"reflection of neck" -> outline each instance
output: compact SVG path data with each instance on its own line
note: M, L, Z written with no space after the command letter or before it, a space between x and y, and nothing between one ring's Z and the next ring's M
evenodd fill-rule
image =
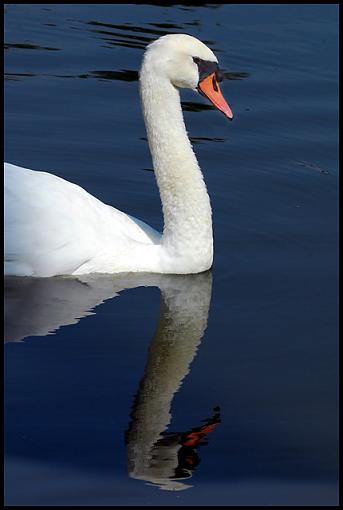
M150 345L145 372L138 391L131 416L132 420L126 437L130 476L155 481L161 477L161 472L166 469L166 465L153 465L151 449L171 421L170 407L172 399L188 371L206 327L211 293L211 273L205 273L172 280L170 286L161 289L161 308L160 317L155 335ZM176 466L169 466L170 475ZM170 460L175 464L175 458Z

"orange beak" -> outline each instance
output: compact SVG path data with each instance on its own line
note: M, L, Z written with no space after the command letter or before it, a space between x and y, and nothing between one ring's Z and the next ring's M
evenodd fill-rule
M199 82L198 87L198 91L208 98L217 109L224 113L225 116L231 120L233 119L233 114L229 106L225 100L221 92L215 73L212 73Z

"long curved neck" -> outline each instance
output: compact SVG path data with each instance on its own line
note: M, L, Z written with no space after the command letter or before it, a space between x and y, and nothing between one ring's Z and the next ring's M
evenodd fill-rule
M199 165L188 138L183 118L179 92L167 78L156 77L149 67L149 63L144 62L140 74L140 83L143 112L155 174L160 193L164 217L164 226L162 244L173 256L184 255L201 250L204 256L212 257L213 244L212 235L212 222L210 201Z

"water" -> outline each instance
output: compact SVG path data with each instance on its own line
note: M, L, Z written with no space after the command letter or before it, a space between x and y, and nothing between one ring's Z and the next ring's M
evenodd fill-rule
M146 43L167 32L186 32L203 40L216 52L227 79L221 87L236 116L232 124L192 91L182 91L184 117L209 189L213 211L216 256L212 272L193 276L122 275L114 277L34 279L8 278L6 283L5 403L5 484L7 505L336 505L338 458L337 364L338 140L338 5L182 5L8 4L5 13L5 159L21 166L49 171L78 184L102 200L162 229L159 195L155 184L138 95L137 73Z

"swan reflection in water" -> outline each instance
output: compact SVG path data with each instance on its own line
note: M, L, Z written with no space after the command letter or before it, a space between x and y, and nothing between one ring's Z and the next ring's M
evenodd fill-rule
M165 432L172 418L170 411L172 400L190 369L191 364L206 328L211 297L212 277L210 272L193 275L124 274L114 276L92 275L79 277L31 278L5 277L5 341L22 341L29 336L44 336L52 333L62 326L77 323L81 318L93 313L93 309L104 301L113 297L123 290L143 286L157 286L161 292L160 315L155 334L150 345L144 374L134 401L128 429L125 434L129 476L157 486L165 490L181 490L193 487L180 481L192 476L193 471L200 461L197 451L200 446L206 444L205 438L220 422L220 407L213 408L213 415L201 424L182 432Z

